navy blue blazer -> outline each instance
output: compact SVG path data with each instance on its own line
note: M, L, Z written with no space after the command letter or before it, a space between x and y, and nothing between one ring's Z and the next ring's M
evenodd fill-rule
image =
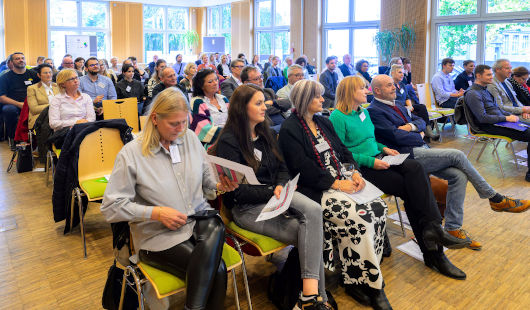
M346 64L343 64L339 66L339 68L341 71L344 77L352 75L352 73L350 73L350 71Z
M391 107L375 99L374 99L368 108L370 116L375 128L375 132L376 140L390 148L396 149L401 153L411 153L411 158L413 154L412 149L415 147L420 147L424 145L424 142L419 132L408 132L403 130L397 128L411 122L413 124L418 128L419 131L424 131L426 127L425 122L419 117L413 114L410 117L406 108L398 104L397 106L405 117L408 122L404 122L400 115Z

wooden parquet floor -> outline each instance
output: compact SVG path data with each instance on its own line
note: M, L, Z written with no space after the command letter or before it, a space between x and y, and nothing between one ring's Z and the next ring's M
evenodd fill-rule
M4 172L12 154L4 141L0 146L0 226L6 227L16 220L16 228L0 233L0 309L12 310L27 309L101 309L101 297L108 269L113 260L111 231L101 215L97 204L90 204L86 219L88 258L83 258L79 229L75 229L73 234L63 235L64 223L54 223L51 202L51 187L46 187L43 172L30 172L22 174ZM494 213L489 207L487 200L481 200L472 186L468 185L466 199L464 228L483 244L482 252L466 249L446 251L451 261L466 272L468 277L465 281L452 280L436 273L427 268L420 262L396 249L398 245L407 241L413 234L407 230L407 238L402 237L398 226L389 223L389 234L394 250L391 257L384 260L382 269L386 285L385 291L394 309L530 309L530 268L528 263L530 256L530 212L519 214ZM480 146L475 147L470 157L477 168L493 187L503 194L530 199L530 184L524 181L524 167L516 171L507 148L502 144L499 148L507 177L502 178L495 159L488 146L479 163L475 162ZM275 309L266 296L267 278L276 268L262 258L247 257L247 266L254 309ZM443 148L451 147L467 151L472 141L463 137L466 132L465 127L458 127L457 138L448 130L444 131L444 143L433 143L432 147ZM340 309L366 309L344 293L343 288L339 287L332 290ZM229 276L228 291L225 309L235 309L231 280ZM246 305L241 274L238 269L238 283L242 309L246 309ZM524 149L524 143L515 143L516 151ZM395 212L395 206L390 202L390 213ZM177 297L177 302L183 298L182 294ZM172 308L181 309L181 305Z

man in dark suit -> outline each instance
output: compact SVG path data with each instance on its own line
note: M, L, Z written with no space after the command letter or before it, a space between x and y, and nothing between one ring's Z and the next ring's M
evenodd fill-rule
M471 239L462 228L464 214L463 209L468 179L477 191L480 197L489 199L490 205L494 211L521 212L527 209L530 205L530 201L520 200L515 200L499 194L489 185L468 160L465 154L459 150L446 148L442 149L429 148L423 141L425 126L425 122L419 117L409 112L406 108L399 104L395 105L396 91L392 78L386 75L378 75L372 81L372 90L374 94L374 99L368 109L370 116L375 128L375 133L377 141L402 153L408 153L423 165L426 173L434 175L448 181L449 185L445 215L445 229L453 236L471 241L469 248L476 250L481 249L481 244ZM440 272L445 275L458 279L463 273L454 266L444 263Z
M339 66L339 68L341 71L344 77L352 75L355 75L355 69L353 65L351 63L351 57L349 54L345 54L343 57L343 64Z
M455 87L457 89L462 89L466 90L467 89L472 85L475 80L474 70L475 68L475 62L472 60L467 60L463 62L464 71L458 75L457 76L454 81Z
M247 66L242 70L241 77L241 81L245 84L253 84L259 87L264 91L265 99L265 104L267 107L267 115L272 122L272 128L278 133L281 125L285 119L282 113L286 112L293 107L292 106L289 99L282 99L278 98L273 89L269 88L264 88L263 77L258 70L254 67Z
M229 100L235 90L238 86L243 84L241 80L241 73L244 66L244 62L240 59L236 59L231 62L230 66L231 74L230 78L224 80L221 84L221 91L224 96Z
M335 71L337 62L337 56L330 56L326 58L326 63L327 69L321 74L319 79L320 83L324 86L325 90L324 95L323 94L324 100L323 107L326 108L335 107L335 95L336 89L338 85L338 75Z

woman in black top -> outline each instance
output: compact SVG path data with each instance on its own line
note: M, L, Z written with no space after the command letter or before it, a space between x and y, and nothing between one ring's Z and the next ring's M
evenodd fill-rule
M144 87L140 81L133 79L134 74L135 70L133 66L129 64L124 64L122 67L122 76L125 77L116 84L116 88L117 98L120 99L135 97L137 98L138 106L138 112L141 113L143 105L145 99L144 94Z
M231 97L227 121L216 143L210 151L218 156L239 163L250 166L255 172L257 178L261 185L241 184L237 190L224 195L223 201L227 207L232 209L232 214L235 222L242 228L271 237L284 243L296 245L299 250L303 290L294 309L329 309L325 303L327 299L324 282L324 268L322 254L323 233L322 228L322 214L320 205L300 193L295 192L288 210L282 214L271 219L255 222L258 216L263 208L272 196L279 198L283 187L289 179L289 174L277 145L276 138L271 131L266 116L265 98L262 89L248 83L237 88Z
M358 170L358 166L351 153L344 145L336 134L330 121L326 118L315 114L322 111L324 87L319 83L308 79L296 82L289 97L296 110L283 122L279 137L279 143L291 175L300 174L298 190L322 206L324 218L324 260L327 268L333 269L333 244L337 249L342 265L342 275L347 293L362 303L371 305L376 309L392 309L383 290L383 277L380 269L386 225L387 206L380 197L364 204L358 204L348 195L360 191L365 187L365 183Z

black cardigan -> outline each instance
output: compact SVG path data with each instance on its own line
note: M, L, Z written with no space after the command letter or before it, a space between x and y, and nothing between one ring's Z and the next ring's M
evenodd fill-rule
M254 148L260 150L262 154L260 165L255 173L258 180L262 185L240 184L236 190L223 195L223 201L229 209L236 205L249 204L257 204L266 203L274 195L274 188L278 185L285 185L289 179L289 174L285 163L277 159L270 147L263 138L258 138L253 144ZM217 156L245 165L248 165L242 154L238 141L232 132L225 130L217 140Z
M286 163L292 176L300 173L298 184L298 191L320 204L321 202L323 191L330 189L335 179L328 171L319 165L311 143L310 138L304 130L300 121L297 115L294 113L283 122L279 135L279 144L283 154ZM315 115L313 119L329 140L333 149L336 153L340 162L345 163L354 163L356 169L359 169L359 165L355 161L351 153L342 142L336 133L330 121L326 117Z

